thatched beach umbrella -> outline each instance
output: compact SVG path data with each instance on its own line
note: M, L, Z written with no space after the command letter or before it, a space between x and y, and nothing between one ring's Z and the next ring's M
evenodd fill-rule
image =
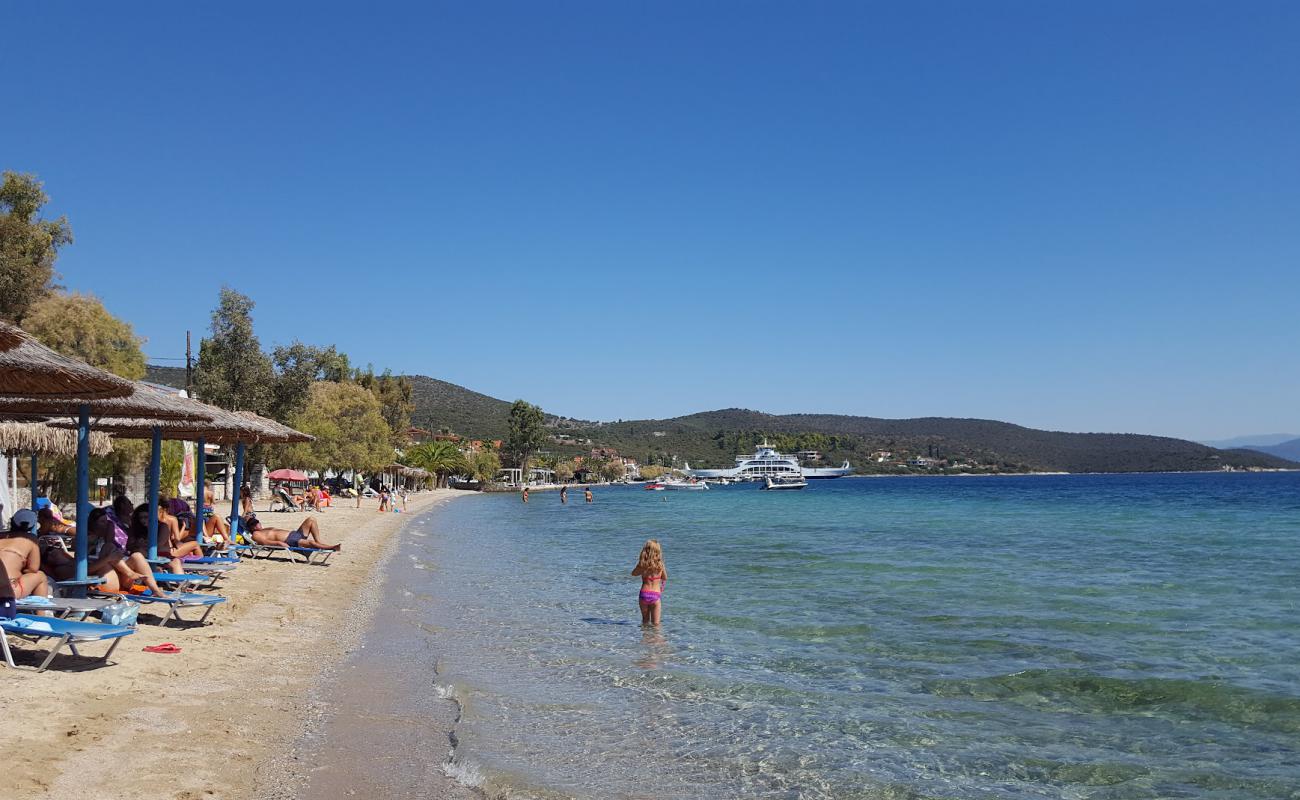
M131 382L78 360L64 356L39 343L20 329L0 322L0 396L17 396L33 398L55 398L98 399L129 396L133 388Z
M31 502L34 506L38 491L38 465L40 456L73 457L77 452L77 437L75 431L53 427L42 422L0 422L0 456L30 455L29 477L28 482ZM107 456L113 449L111 438L95 431L89 437L89 451L92 456Z
M88 518L90 512L89 489L89 466L91 417L136 416L179 421L201 422L211 418L201 405L186 401L156 386L141 382L122 381L132 390L127 397L100 398L90 395L74 395L69 397L41 396L0 396L0 419L19 419L40 416L74 418L77 434L77 504L75 549L77 562L76 583L87 583ZM30 346L25 344L6 353L0 353L1 360ZM56 427L63 426L57 422L51 424Z
M26 334L19 329L6 323L0 322L0 352L6 351L16 347L30 339L30 336Z
M7 455L29 454L62 457L76 456L77 440L75 430L53 427L42 422L0 422L0 453ZM97 431L91 434L89 442L90 454L98 457L110 454L113 450L111 437Z
M208 442L236 446L236 460L231 512L232 531L238 531L240 496L242 489L246 445L254 443L281 443L310 440L314 438L248 411L233 412L173 393L169 395L171 404L179 408L189 408L208 417L204 421L164 419L145 417L105 417L96 421L97 429L109 432L120 438L152 438L149 480L149 503L150 507L149 540L150 558L156 558L157 512L160 478L161 444L163 440L196 440L200 460L204 458L205 446ZM196 473L196 511L201 519L205 476L200 468ZM196 531L196 539L202 540L202 529Z

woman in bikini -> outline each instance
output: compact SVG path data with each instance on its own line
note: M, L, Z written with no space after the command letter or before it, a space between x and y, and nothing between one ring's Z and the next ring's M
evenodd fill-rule
M181 542L179 538L179 529L174 517L168 520L161 504L158 509L157 544L158 557L170 559L168 570L175 574L182 574L184 570L181 558L188 555L203 555L201 547L193 540ZM135 508L132 514L129 533L128 552L143 554L147 559L148 549L148 528L149 508L148 504L141 504Z
M35 515L29 510L24 509L15 514L11 529L0 538L0 559L8 591L15 600L31 595L46 596L49 592L45 574L41 570L40 550L34 538L38 524Z
M651 539L646 542L642 549L636 566L632 571L631 575L641 577L642 583L638 599L643 625L661 625L661 597L666 585L667 573L663 560L661 547L657 540Z

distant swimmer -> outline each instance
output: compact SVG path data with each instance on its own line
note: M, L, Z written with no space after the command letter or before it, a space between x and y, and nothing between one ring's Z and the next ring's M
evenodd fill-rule
M561 487L560 494L560 500L562 504L567 504L567 484Z
M585 497L585 502L589 504L593 503L593 494L590 488L586 488L584 493Z
M529 502L529 491L526 485L522 490L522 495L521 493L522 501L525 504Z

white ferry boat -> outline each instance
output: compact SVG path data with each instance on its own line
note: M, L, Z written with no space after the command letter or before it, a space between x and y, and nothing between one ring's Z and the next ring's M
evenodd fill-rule
M736 456L736 467L729 469L691 469L688 463L684 465L684 473L690 477L704 479L762 480L769 477L778 478L820 479L839 478L853 473L848 460L839 468L818 468L802 467L795 456L781 454L764 442L752 456Z

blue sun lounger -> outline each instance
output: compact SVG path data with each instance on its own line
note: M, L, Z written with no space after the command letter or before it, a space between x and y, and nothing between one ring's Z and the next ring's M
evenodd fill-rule
M253 543L253 544L232 544L230 549L246 552L253 558L263 557L268 558L276 554L288 554L291 560L297 563L325 565L329 559L336 551L311 548L289 547L277 547Z
M18 611L33 614L40 611L50 612L60 618L84 619L88 615L99 611L115 602L111 600L95 599L53 598L48 599L42 597L28 596L17 601Z
M122 638L135 632L132 628L20 614L13 619L0 619L0 644L7 667L16 668L8 642L8 634L34 641L44 638L53 638L58 640L44 661L36 668L36 672L43 672L66 645L74 655L80 656L76 645L92 642L112 640L112 644L99 661L106 663Z
M133 602L147 605L162 604L168 605L168 611L163 617L159 627L165 627L173 619L179 622L187 621L180 614L180 609L203 608L203 614L195 622L201 626L217 605L225 603L227 598L216 595L193 593L179 593L181 594L155 595L129 594L123 597Z

